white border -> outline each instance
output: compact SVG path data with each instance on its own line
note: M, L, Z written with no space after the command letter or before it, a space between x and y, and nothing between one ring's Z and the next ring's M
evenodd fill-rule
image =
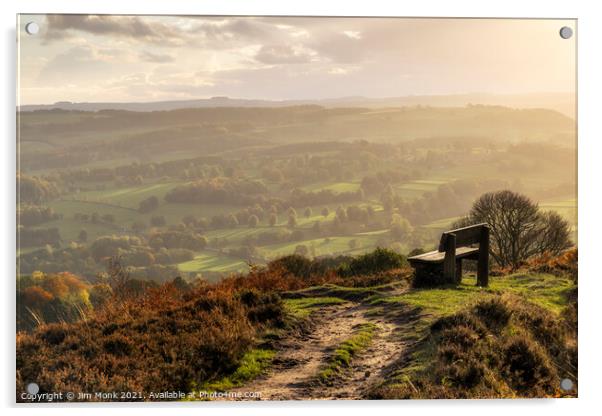
M315 0L220 0L169 0L157 1L105 0L101 2L77 2L66 0L22 0L18 1L2 1L2 75L3 95L1 116L4 133L2 139L2 180L1 229L3 233L1 255L3 291L2 307L4 322L2 326L0 392L3 404L10 414L19 410L14 404L14 344L15 182L15 68L16 64L15 31L16 13L87 13L297 15L488 17L516 17L579 18L579 218L580 274L579 399L549 400L369 402L330 402L202 404L187 405L151 404L145 406L144 413L164 415L167 409L180 413L272 414L308 415L306 413L329 414L337 410L351 415L364 414L375 408L377 412L395 414L409 413L454 415L485 414L490 415L531 412L563 415L580 413L589 414L600 405L597 401L601 371L599 346L602 338L597 317L601 315L602 278L599 249L601 231L599 180L602 176L600 113L602 108L600 82L601 69L599 48L602 37L602 16L596 8L596 2L575 0L536 2L516 0L481 1L471 0L424 0L408 2L377 0L364 1L352 0L335 1ZM105 405L98 407L83 404L65 408L56 405L39 407L39 412L48 415L69 413L104 414L108 411L131 412L133 406L126 404ZM19 406L24 411L33 414L36 408Z

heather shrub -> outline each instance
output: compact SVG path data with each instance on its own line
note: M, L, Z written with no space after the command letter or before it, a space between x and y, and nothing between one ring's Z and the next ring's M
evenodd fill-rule
M534 272L545 273L549 273L557 275L569 275L573 281L577 284L578 272L578 248L571 248L558 255L554 255L547 252L539 256L531 258L526 264L527 269Z
M122 304L113 311L108 310L85 323L44 325L29 334L20 333L17 339L17 391L23 391L26 383L34 379L40 386L40 392L63 391L139 391L187 390L193 382L199 384L230 372L252 343L256 331L249 318L249 309L237 298L227 291L214 290L208 294L207 298L196 301L173 300L167 303L169 307L160 309L148 307L148 300ZM259 304L267 305L271 299L265 299Z
M421 351L420 360L426 363L422 369L399 378L398 382L386 384L373 390L369 397L382 399L407 398L469 398L538 397L561 395L560 380L565 377L575 378L577 373L576 342L566 330L567 323L555 314L514 295L492 295L457 313L437 319L431 326L429 335L414 347L416 351Z
M378 248L373 251L353 258L348 262L341 265L337 268L337 273L345 277L371 274L404 267L407 264L405 256L399 254L392 250L382 248Z
M247 318L253 323L272 326L280 328L285 325L285 310L284 305L279 295L275 293L268 293L260 292L255 289L246 289L236 294L238 298L247 310Z
M506 381L521 395L532 397L536 397L554 393L558 388L560 380L549 358L543 349L528 337L523 335L518 335L509 339L503 350L503 373L506 377Z

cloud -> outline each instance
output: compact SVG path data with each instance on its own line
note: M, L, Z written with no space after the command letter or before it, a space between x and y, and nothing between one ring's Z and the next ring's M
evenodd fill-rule
M277 28L273 25L263 23L253 19L235 18L226 20L226 22L220 26L218 28L221 33L228 34L247 42L250 40L263 39L270 38ZM208 26L204 26L205 29Z
M311 62L315 52L306 49L301 47L294 47L286 45L274 45L268 46L264 45L259 50L255 56L256 60L262 63L269 64L294 64Z
M148 95L154 98L169 97L169 93L173 96L179 96L192 97L200 94L204 94L211 90L214 84L209 74L198 72L186 72L184 71L168 72L155 68L152 72L145 72L133 73L118 77L110 80L103 85L107 90L117 92L123 96L130 96L134 97Z
M559 21L448 20L442 19L260 17L184 16L49 15L38 37L23 37L21 46L25 59L20 69L22 88L35 92L37 102L90 99L107 101L137 97L149 99L189 96L225 95L252 98L301 98L352 95L435 94L471 90L495 91L519 90L521 85L543 90L573 85L575 69L566 63L574 53L574 42L559 43L557 36L552 36ZM552 68L542 76L541 67ZM522 68L519 75L513 73L514 68Z
M358 69L357 68L357 67L346 68L340 67L334 67L330 69L329 68L328 73L332 75L345 75Z
M237 17L177 16L164 17L156 16L72 15L47 15L45 39L48 43L58 39L74 37L77 32L100 36L108 36L120 39L127 39L144 42L154 45L181 46L193 46L216 50L221 50L254 43L264 44L282 37L283 31L278 26L277 22L270 22L260 18L247 17L243 18Z
M337 35L325 36L310 45L311 47L317 51L319 55L329 59L333 62L341 63L345 64L362 62L366 56L375 49L369 50L357 45L358 40L353 39L341 34L335 34Z
M357 31L347 30L342 32L344 35L352 39L361 39L361 32Z
M168 54L157 54L152 52L146 51L142 51L139 55L140 60L147 62L158 63L166 63L173 62L175 61L174 57Z
M73 47L64 52L57 55L47 62L40 72L37 80L40 85L56 84L63 85L86 81L90 82L99 76L103 76L107 74L113 66L111 61L115 59L118 53L108 49L98 49L87 45Z
M127 16L92 15L47 15L47 28L45 36L47 40L60 39L69 36L72 31L77 31L89 33L95 35L115 35L137 39L155 43L166 43L170 44L182 42L186 36L185 33L170 25L156 21L139 17Z

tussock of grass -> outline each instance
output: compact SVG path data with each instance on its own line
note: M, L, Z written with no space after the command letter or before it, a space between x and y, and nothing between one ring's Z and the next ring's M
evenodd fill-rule
M376 305L382 305L401 302L421 309L424 314L429 316L433 319L455 313L462 308L473 303L484 295L491 294L499 294L507 292L523 296L530 301L543 307L555 313L560 313L567 304L567 295L575 286L569 277L542 273L535 274L517 273L506 276L491 278L489 288L481 288L476 286L476 278L472 276L464 277L461 285L426 289L416 289L399 296L375 298L372 303Z
M560 313L568 304L568 295L576 286L570 277L566 275L557 275L545 273L518 273L498 278L494 278L491 286L494 290L511 292L522 296L530 301L543 307L555 313Z
M421 339L428 335L430 325L437 319L454 314L462 309L472 305L487 296L504 294L504 293L517 295L532 303L542 307L556 315L560 314L566 309L571 292L576 286L568 276L542 273L533 273L527 274L523 272L501 277L494 277L490 279L490 286L486 288L476 287L476 276L464 276L462 284L426 289L414 289L398 296L378 296L368 299L372 305L381 307L386 310L398 305L406 305L417 309L421 315L421 319L417 321L411 329L404 332L404 336L408 341ZM424 364L420 356L412 357L415 365L420 366Z
M467 284L463 284L456 287L445 287L429 289L418 289L410 291L402 295L377 299L376 298L374 304L391 303L397 303L402 302L414 307L420 308L425 315L440 316L453 313L483 293L489 292L491 289L483 289Z
M527 397L552 396L562 394L558 390L559 377L568 377L576 381L576 283L570 274L525 270L509 275L492 277L488 288L477 288L475 276L465 276L461 285L424 289L415 289L398 296L374 298L371 303L384 309L403 304L417 309L422 317L403 331L406 337L418 342L408 353L400 370L373 395L380 398Z
M284 296L289 298L310 297L334 297L351 301L360 301L365 300L371 297L375 297L382 296L385 291L388 290L390 285L375 286L369 287L355 287L341 286L333 284L326 284L319 286L314 286L304 289L288 293Z
M318 377L319 381L326 384L332 383L344 370L350 366L352 358L369 346L372 340L376 326L371 323L366 323L358 326L355 330L353 335L338 346L335 350L326 367L319 372Z
M560 380L567 377L577 381L577 360L576 349L570 329L572 323L545 307L528 302L523 297L510 293L501 294L493 293L482 297L477 302L454 313L439 318L431 325L427 336L406 359L409 363L393 374L387 382L372 392L372 398L398 399L404 398L472 398L527 397L553 397L563 395L573 396L576 392L561 392Z
M287 299L284 302L285 306L291 315L298 318L303 318L308 316L315 310L325 306L341 304L346 302L346 300L335 297L309 297L305 298Z
M210 383L203 384L199 390L212 391L226 391L241 386L245 383L256 378L263 373L270 365L276 353L274 350L258 349L252 349L246 353L241 359L237 368L231 375Z

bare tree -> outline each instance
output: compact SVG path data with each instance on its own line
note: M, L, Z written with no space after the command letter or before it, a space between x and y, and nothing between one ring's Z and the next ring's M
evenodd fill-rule
M568 222L555 212L540 212L538 205L525 196L508 190L485 193L476 200L467 217L456 222L453 227L460 227L485 222L490 226L490 253L493 259L502 267L516 268L529 257L547 252L557 254L572 245L569 237L570 229Z
M540 214L540 222L539 232L537 236L536 246L537 252L534 254L543 254L547 252L554 254L558 254L573 245L570 239L570 227L566 220L560 216L556 211L547 211Z

